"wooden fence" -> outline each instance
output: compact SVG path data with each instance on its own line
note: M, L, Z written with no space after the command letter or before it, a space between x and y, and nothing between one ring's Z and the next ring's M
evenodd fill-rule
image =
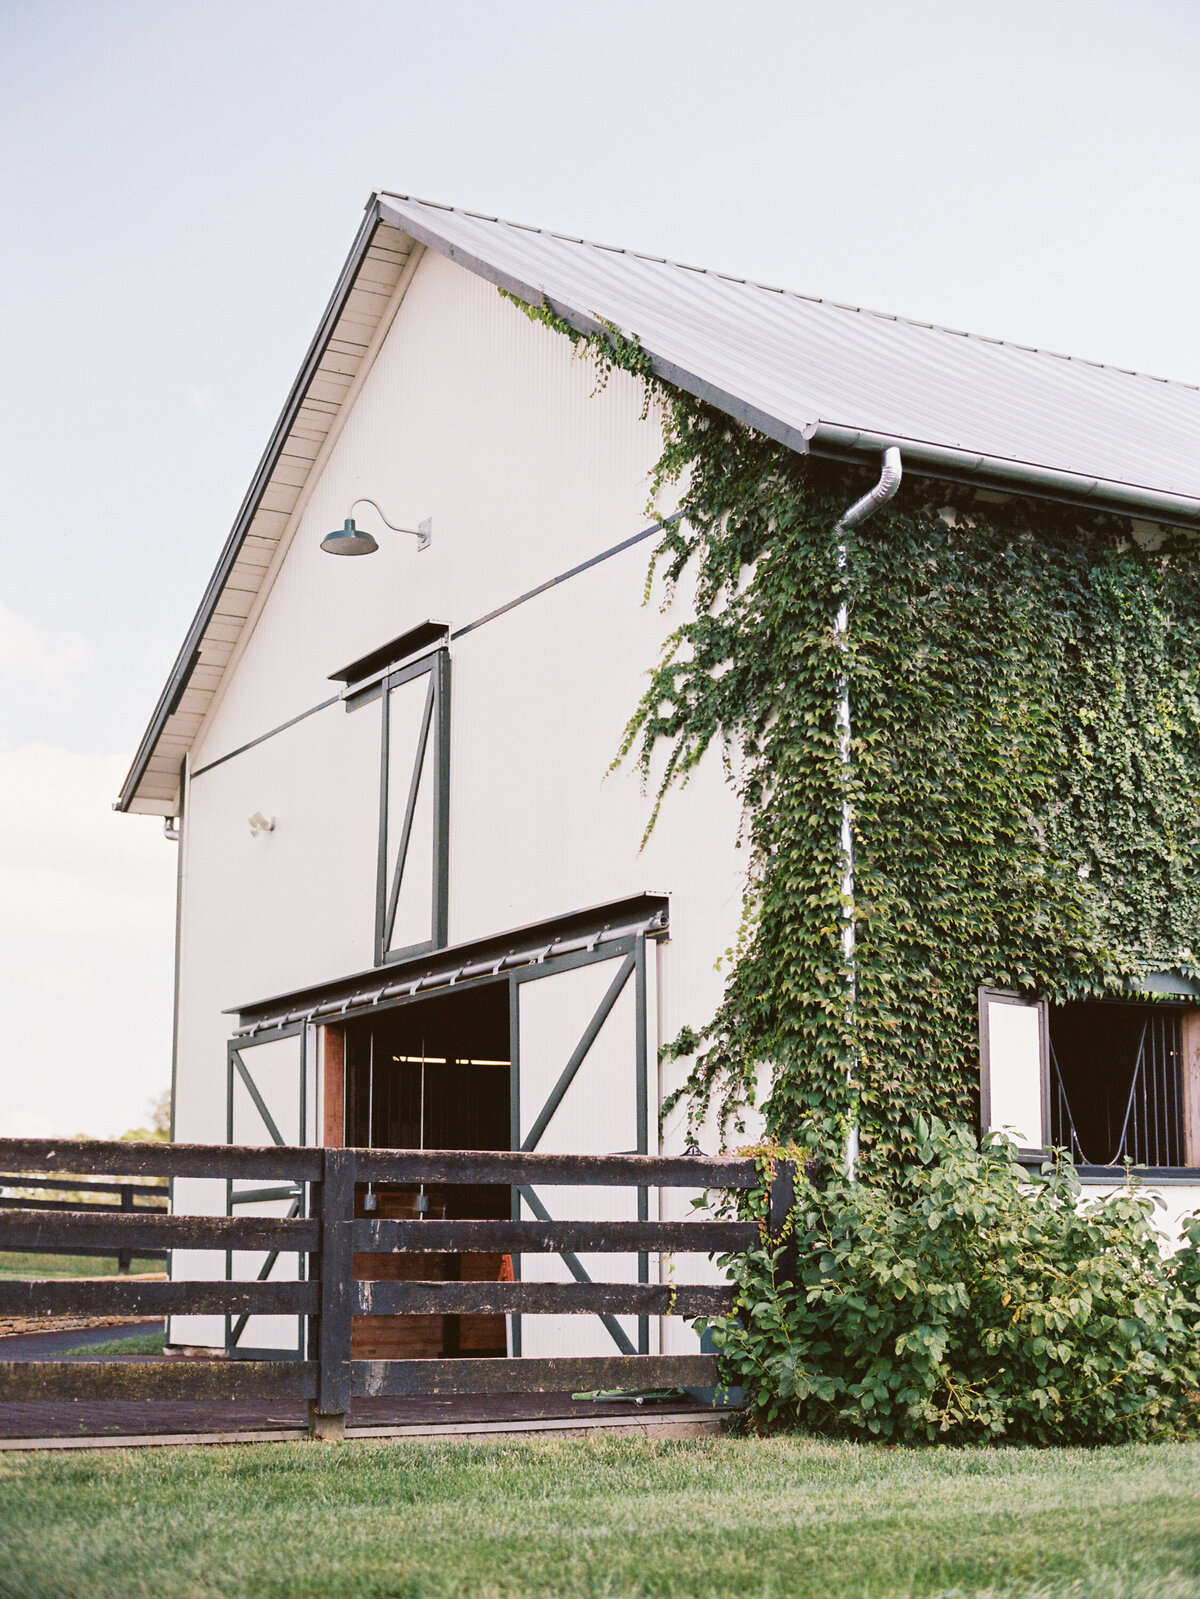
M40 1177L17 1173L0 1174L0 1211L10 1209L88 1212L110 1215L114 1212L148 1211L167 1212L168 1196L165 1187L124 1181L119 1177L101 1181ZM125 1249L95 1251L101 1256L116 1254L119 1274L128 1275L132 1262L132 1251ZM166 1250L142 1249L139 1253L142 1259L167 1259ZM74 1249L40 1249L39 1253L74 1254ZM38 1195L12 1194L9 1189L38 1189ZM114 1196L99 1203L91 1203L91 1196ZM51 1198L53 1192L67 1197Z
M146 1144L0 1139L0 1163L15 1169L75 1174L111 1171L117 1163L138 1175L269 1180L307 1185L306 1214L292 1217L170 1215L131 1210L57 1212L34 1208L0 1211L0 1249L35 1251L275 1251L307 1257L301 1281L0 1280L0 1315L226 1315L291 1314L307 1317L307 1358L0 1362L0 1399L175 1400L308 1399L313 1436L339 1438L353 1397L549 1392L583 1388L712 1387L718 1382L714 1355L617 1354L600 1357L352 1359L351 1326L356 1314L493 1314L715 1315L730 1307L733 1290L726 1285L515 1281L355 1280L354 1253L486 1252L518 1256L534 1253L734 1253L760 1244L757 1223L699 1218L681 1221L441 1220L355 1217L355 1184L660 1187L712 1190L751 1189L760 1181L754 1160L738 1157L575 1156L516 1153ZM781 1162L770 1195L770 1231L778 1235L793 1205L794 1169Z

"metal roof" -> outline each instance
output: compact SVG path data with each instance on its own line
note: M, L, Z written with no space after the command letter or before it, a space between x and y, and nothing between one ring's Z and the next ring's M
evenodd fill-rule
M181 764L254 617L331 446L398 308L425 246L533 304L546 303L575 327L593 332L607 323L640 343L660 376L795 449L846 459L876 458L888 444L900 444L906 471L1054 498L1185 526L1200 527L1200 391L1196 387L831 302L723 274L386 192L374 197L116 803L116 809L176 814Z
M1200 391L1196 387L807 296L724 274L387 193L380 198L382 216L422 242L533 302L543 298L577 325L613 324L652 355L661 374L798 449L878 453L885 441L907 445L906 466L945 467L955 475L978 475L979 458L1016 465L1198 502L1159 510L1200 521ZM1079 498L1112 499L1080 485ZM921 463L922 446L934 453Z

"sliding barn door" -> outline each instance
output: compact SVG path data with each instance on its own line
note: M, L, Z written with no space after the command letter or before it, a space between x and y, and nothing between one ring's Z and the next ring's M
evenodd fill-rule
M648 1153L651 1121L647 1064L649 1003L645 936L637 934L582 952L538 963L511 976L513 1149L574 1154ZM650 1352L648 1318L558 1315L512 1317L512 1353L525 1356ZM617 1188L528 1186L514 1192L514 1217L528 1219L632 1220L648 1218L648 1191ZM526 1254L513 1264L518 1276L534 1281L648 1281L648 1255L563 1255Z
M301 1145L310 1142L310 1123L315 1112L315 1089L310 1077L315 1052L310 1046L308 1026L297 1024L230 1041L228 1048L228 1143L243 1145ZM278 1315L226 1316L226 1349L228 1354L251 1358L303 1353L303 1317ZM305 1185L237 1179L227 1182L227 1210L230 1215L295 1217L305 1214ZM289 1253L240 1251L227 1254L227 1276L233 1280L295 1280L304 1273L304 1257Z

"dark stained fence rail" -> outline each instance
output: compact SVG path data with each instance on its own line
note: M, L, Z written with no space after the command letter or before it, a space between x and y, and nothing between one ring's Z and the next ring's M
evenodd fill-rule
M758 1230L754 1223L702 1221L591 1221L369 1220L356 1220L351 1231L355 1251L437 1253L453 1252L526 1253L667 1251L701 1253L730 1253L751 1248L758 1242Z
M53 1212L32 1204L0 1210L0 1249L148 1254L191 1249L296 1253L308 1257L304 1281L0 1281L0 1314L295 1314L309 1318L307 1359L0 1362L0 1400L70 1399L175 1400L302 1397L309 1400L313 1436L340 1438L352 1397L546 1392L572 1388L712 1387L717 1379L715 1356L635 1354L570 1358L353 1360L350 1331L354 1315L713 1315L730 1308L734 1294L728 1286L645 1283L354 1280L354 1253L520 1253L737 1252L760 1242L758 1225L740 1222L398 1220L354 1217L355 1182L662 1187L749 1189L759 1181L753 1160L727 1157L593 1156L146 1144L0 1139L0 1163L13 1170L74 1174L61 1188L79 1188L74 1175L120 1169L142 1175L268 1180L289 1185L257 1194L262 1199L308 1195L307 1216L170 1216L159 1210L88 1206ZM781 1162L770 1195L769 1233L780 1235L793 1203L794 1169ZM50 1180L20 1178L21 1187L52 1187Z
M732 1307L734 1290L724 1285L596 1283L389 1281L356 1281L353 1310L355 1314L469 1314L591 1313L671 1315L694 1317L720 1314Z
M313 1398L317 1390L316 1366L310 1361L240 1361L190 1359L158 1362L145 1360L0 1362L0 1401L40 1399L166 1401Z
M0 1175L0 1210L92 1212L102 1215L132 1211L166 1212L169 1204L165 1187L133 1183L118 1179L103 1181L39 1177L15 1172ZM101 1256L115 1253L120 1274L129 1274L133 1252L127 1248L95 1251ZM28 1251L57 1255L75 1253L69 1247L51 1247ZM145 1249L140 1252L142 1258L166 1260L167 1251ZM115 1196L97 1203L92 1202L91 1196ZM67 1197L46 1198L51 1191ZM12 1189L36 1191L31 1195L24 1192L12 1193Z
M62 1139L0 1138L0 1163L9 1169L33 1172L60 1172L80 1175L118 1171L137 1176L283 1179L319 1182L323 1175L323 1148L279 1145L248 1146Z
M711 1385L715 1380L715 1358L707 1356L616 1355L596 1357L555 1357L508 1360L438 1359L353 1361L351 1391L354 1397L557 1392L583 1387L589 1389L617 1389L631 1385L655 1388L696 1385L698 1378Z
M311 1282L277 1281L233 1281L229 1282L47 1279L34 1281L0 1279L0 1316L38 1317L67 1315L162 1316L177 1314L317 1314L320 1308L318 1284Z
M159 1249L280 1250L314 1252L319 1248L320 1224L317 1219L258 1217L222 1217L128 1213L115 1213L109 1216L72 1212L54 1214L16 1210L0 1216L0 1234L4 1248L35 1251L48 1246L67 1248L74 1254L87 1254L114 1248L147 1246Z
M355 1150L357 1181L464 1184L635 1186L731 1189L753 1189L760 1180L754 1159L742 1157L610 1155L605 1156L511 1152L378 1150Z

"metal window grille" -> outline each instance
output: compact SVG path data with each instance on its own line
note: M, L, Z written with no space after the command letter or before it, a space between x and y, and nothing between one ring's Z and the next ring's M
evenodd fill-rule
M1167 1167L1184 1165L1182 1113L1182 1028L1178 1011L1157 1007L1148 1011L1142 1024L1126 1094L1116 1096L1108 1120L1107 1150L1085 1149L1080 1140L1071 1101L1050 1040L1051 1089L1051 1141L1056 1147L1069 1149L1073 1157L1083 1164L1117 1167L1127 1163L1138 1166ZM1076 1098L1084 1091L1077 1084L1073 1091Z

